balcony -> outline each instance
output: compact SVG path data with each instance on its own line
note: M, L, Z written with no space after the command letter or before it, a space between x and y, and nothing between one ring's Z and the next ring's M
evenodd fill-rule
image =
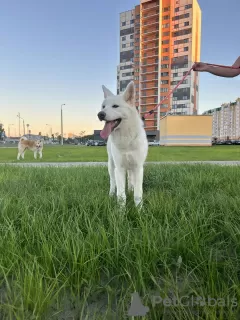
M141 51L146 50L144 51L155 49L159 49L159 47L157 46L145 48L141 46Z
M143 23L145 24L141 27L146 27L151 26L157 24L159 24L159 21L155 21L157 22L149 23Z
M158 33L158 30L154 29L155 30L152 30L148 32L142 32L142 36L149 35L149 34Z
M154 5L144 8L140 9L143 11L141 12L147 12L148 10L155 9L159 8L159 5L157 4L155 5Z
M159 38L155 38L141 42L144 44L151 42L153 42L159 40Z
M142 64L140 67L142 68L150 66L156 65L160 64L158 62L154 62L152 63L146 64Z
M147 90L154 89L158 89L158 87L148 87L146 88L141 88L141 90Z

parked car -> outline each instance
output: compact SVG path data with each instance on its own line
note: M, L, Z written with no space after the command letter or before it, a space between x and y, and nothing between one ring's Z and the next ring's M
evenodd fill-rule
M106 142L104 141L98 141L97 144L94 145L101 146L106 146Z
M148 145L151 146L160 146L160 141L157 141L156 140L148 142Z
M236 145L240 145L240 140L235 140L234 143Z
M88 140L85 145L88 146L94 146L95 144L93 140Z

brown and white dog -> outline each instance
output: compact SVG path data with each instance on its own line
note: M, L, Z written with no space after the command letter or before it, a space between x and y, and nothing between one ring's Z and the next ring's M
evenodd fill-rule
M34 158L37 159L37 153L39 153L40 157L40 159L42 159L43 141L41 140L29 140L25 137L21 137L19 142L18 145L18 153L17 160L21 160L20 159L21 156L23 160L24 158L24 154L27 149L33 151L34 153Z

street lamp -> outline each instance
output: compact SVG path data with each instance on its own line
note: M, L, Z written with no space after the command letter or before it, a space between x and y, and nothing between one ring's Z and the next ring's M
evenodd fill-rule
M63 119L62 106L65 106L65 104L62 104L61 107L61 145L63 145Z
M14 126L14 124L9 124L8 127L8 138L10 138L10 126Z
M20 118L20 114L19 112L17 116L19 119L19 138L20 136L20 119L22 119L23 121L23 126L24 136L25 134L25 124L24 120L21 116Z

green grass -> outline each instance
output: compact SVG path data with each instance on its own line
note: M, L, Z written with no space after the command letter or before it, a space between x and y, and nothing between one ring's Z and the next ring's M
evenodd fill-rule
M132 195L128 195L128 202L125 214L118 211L115 199L108 199L108 174L106 168L16 168L5 166L0 167L0 320L57 319L128 319L126 313L130 304L131 293L138 291L144 304L149 306L150 310L145 319L188 320L188 319L223 320L239 319L238 307L234 309L229 306L198 306L194 308L179 306L163 308L162 304L152 305L153 296L170 297L174 294L180 298L184 296L196 296L227 299L240 298L240 214L240 171L237 167L197 166L146 166L144 181L144 207L141 213L137 212L133 205Z
M240 160L240 146L216 146L212 147L149 147L149 152L147 161L195 161L214 160L219 161L236 160ZM107 161L107 153L105 147L93 147L63 146L65 147L57 146L52 147L48 146L45 146L43 152L43 160L34 160L32 151L26 151L24 162L33 162L37 161L48 162L90 162L88 161L98 162ZM16 162L17 148L0 148L0 162Z

